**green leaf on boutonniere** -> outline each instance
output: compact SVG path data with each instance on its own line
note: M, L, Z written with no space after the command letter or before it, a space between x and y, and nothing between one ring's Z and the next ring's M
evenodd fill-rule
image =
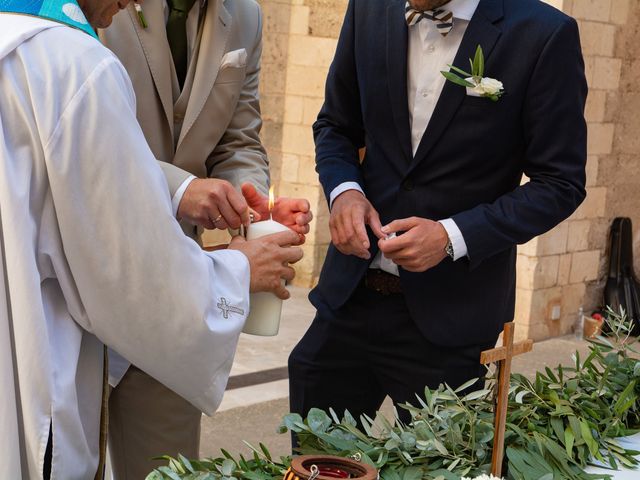
M472 83L458 76L451 72L449 72L441 71L442 75L448 80L460 86L473 88L474 86Z
M452 65L449 65L450 69L461 74L462 75L464 75L464 78L472 77L472 74L468 73L461 69Z
M475 53L473 64L473 76L480 77L484 77L484 57L482 48L479 44Z

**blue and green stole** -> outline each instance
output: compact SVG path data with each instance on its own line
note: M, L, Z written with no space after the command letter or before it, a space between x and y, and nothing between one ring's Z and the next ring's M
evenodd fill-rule
M20 14L39 17L61 23L83 31L97 39L99 38L96 33L90 25L76 0L0 0L0 12Z

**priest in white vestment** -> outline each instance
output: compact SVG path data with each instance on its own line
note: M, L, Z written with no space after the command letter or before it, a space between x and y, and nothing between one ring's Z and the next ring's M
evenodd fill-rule
M174 219L166 181L137 124L132 86L120 62L93 36L76 0L0 0L0 12L13 4L25 9L38 5L58 5L71 21L60 23L36 16L0 13L0 263L0 480L43 479L47 446L52 444L51 479L85 480L94 478L98 463L98 445L103 369L103 343L111 347L208 414L214 413L223 395L241 328L249 311L249 290L268 290L294 273L282 263L300 258L299 249L282 247L295 242L298 234L288 232L269 243L236 242L232 249L206 254L184 234ZM79 5L111 4L109 12L127 4L128 0L86 0ZM219 309L218 304L236 306L232 311Z

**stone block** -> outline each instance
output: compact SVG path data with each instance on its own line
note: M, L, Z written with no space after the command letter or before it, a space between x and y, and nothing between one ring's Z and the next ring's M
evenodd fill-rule
M616 26L604 23L585 21L579 21L580 37L583 53L585 55L595 55L609 57L613 56L614 52L614 45Z
M537 262L537 258L519 254L517 255L516 270L516 285L522 289L533 290L534 286L535 270Z
M261 116L264 122L268 122L269 121L281 123L284 119L285 103L285 99L284 95L272 94L265 94L260 97Z
M313 229L315 230L316 240L319 244L324 244L328 245L331 241L331 235L329 227L329 217L325 216L318 216L314 218L314 224ZM312 213L316 214L316 210Z
M312 132L310 128L306 126L285 124L283 129L282 146L282 151L285 153L289 153L307 156L314 156L315 147Z
M595 57L591 56L584 56L585 68L585 75L588 86L591 88L593 83L595 63Z
M518 326L515 330L523 330L520 326L527 327L530 322L532 300L533 290L518 287L516 290L516 294L515 311L514 320Z
M284 112L284 122L288 124L301 124L303 119L303 114L304 98L299 96L292 95L288 95L285 97Z
M304 100L302 124L312 126L316 120L324 102L324 98L317 98L305 97Z
M562 287L563 309L561 321L571 327L575 324L579 308L585 304L586 285L583 283L577 283Z
M290 32L293 34L309 35L309 18L310 12L309 7L301 5L299 6L291 6Z
M602 253L608 252L609 236L609 231L612 218L600 218L591 222L591 225L589 239L589 246L591 250L599 249ZM612 215L609 212L608 215Z
M608 154L612 152L615 125L610 123L590 123L588 126L588 141L587 150L590 155L603 154Z
M630 0L611 0L611 4L610 19L614 24L622 25L626 23L628 19L628 15L630 7Z
M557 282L560 256L556 255L540 257L530 257L523 255L518 255L517 264L517 285L521 288L532 290L542 288L547 288L555 286Z
M615 90L619 87L622 62L622 60L618 58L595 57L594 62L593 78L590 87L596 89L602 89Z
M315 263L315 249L310 245L302 245L304 255L302 259L293 266L296 272L296 276L292 283L293 285L306 288L312 288L314 281L313 271Z
M574 2L573 3L572 14L575 18L580 19L591 20L603 22L607 22L610 18L611 6L611 0L579 0Z
M568 227L567 222L563 222L548 232L538 237L538 249L537 254L540 256L557 255L566 253L567 249Z
M543 323L547 323L556 322L551 320L552 310L554 306L562 306L563 302L562 293L563 287L557 287L534 290L532 294L532 304L529 324L532 325Z
M607 189L606 187L593 187L587 189L587 197L581 205L570 218L572 220L589 219L593 219L605 216Z
M282 166L283 162L282 157L282 152L278 149L272 148L268 150L268 156L270 175L271 179L271 183L275 185L280 181L282 173Z
M607 91L597 90L590 90L587 98L585 110L585 115L586 121L591 123L602 122L605 120L605 116L607 95Z
M278 65L282 68L286 65L287 61L289 41L289 35L285 33L270 33L265 39L263 43L263 48L261 60L262 65L270 65L274 64Z
M291 16L291 7L289 4L270 1L263 1L261 6L263 14L263 33L266 35L272 33L289 33Z
M280 150L281 146L282 138L282 123L270 121L266 121L263 123L263 127L260 133L261 142L265 147L270 154L271 154L274 149Z
M599 176L598 177L599 169L599 157L594 155L590 155L587 157L586 170L586 187L592 187L597 185Z
M572 254L568 253L560 256L558 271L558 276L557 283L559 286L563 286L569 283L571 267L572 258Z
M286 93L290 95L309 96L309 97L324 98L324 89L326 81L327 69L322 67L309 67L290 65L287 71L287 86Z
M554 7L560 10L563 10L565 1L561 0L542 0L543 2L553 6Z
M526 255L533 257L538 255L538 238L536 237L528 242L517 247L518 254Z
M311 155L306 157L301 157L298 173L298 182L308 185L318 185L319 183L318 175L315 169L315 159Z
M640 92L635 91L631 92L623 92L619 95L620 99L619 120L615 134L615 149L616 153L622 153L637 158L640 147L640 136L638 132L640 128L640 122L638 114L640 107Z
M568 252L577 252L587 250L589 246L589 236L591 221L589 220L573 220L568 223L569 225L567 248Z
M309 28L310 33L315 36L333 38L337 38L341 28L346 10L348 0L304 0L304 4L310 7Z
M570 277L570 283L573 284L592 281L596 280L598 278L600 266L600 258L601 254L600 250L593 250L591 251L577 252L573 254Z
M282 159L281 180L287 182L298 182L299 157L296 155L286 153L282 155Z
M332 38L313 37L304 35L292 35L290 39L289 50L289 61L292 65L322 67L328 69L333 59L337 44L337 40Z
M297 198L303 198L307 199L313 208L316 208L320 201L324 201L324 194L319 186L315 185L303 185L298 183L280 182L278 195L283 196Z
M261 67L260 78L260 91L262 95L269 94L277 94L282 95L285 93L286 81L286 69L284 65L263 63Z

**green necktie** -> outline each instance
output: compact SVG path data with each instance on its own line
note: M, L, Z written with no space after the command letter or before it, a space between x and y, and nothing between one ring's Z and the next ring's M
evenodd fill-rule
M188 46L186 28L187 17L196 0L167 0L170 10L166 27L168 40L174 63L181 90L185 80L187 71L188 55Z

